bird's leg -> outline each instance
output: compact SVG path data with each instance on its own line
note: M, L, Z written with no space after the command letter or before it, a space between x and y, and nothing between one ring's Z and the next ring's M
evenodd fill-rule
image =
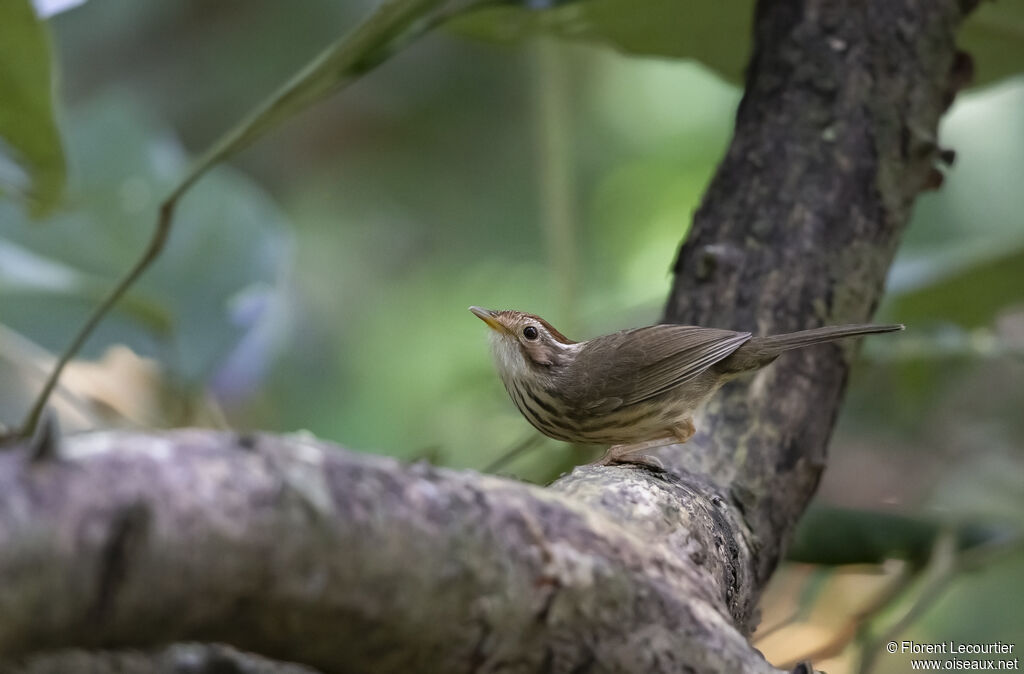
M686 418L682 423L682 424L673 428L673 433L679 444L685 443L691 439L696 432L696 429L691 418Z
M610 446L602 457L591 465L609 465L625 463L645 465L661 469L663 468L657 460L652 457L644 456L635 456L642 451L670 444L676 441L671 437L632 444L621 444Z
M668 445L685 443L692 438L696 431L692 419L687 418L679 425L672 428L669 435L665 437L633 444L620 444L609 447L603 457L592 465L610 465L620 463L629 463L645 465L663 469L663 467L657 459L653 457L636 455L647 450Z
M674 437L666 437L653 440L632 444L620 444L609 447L603 457L594 463L597 465L609 465L617 463L646 463L641 459L645 459L649 457L638 457L635 459L628 459L628 457L650 449L671 444L676 441Z

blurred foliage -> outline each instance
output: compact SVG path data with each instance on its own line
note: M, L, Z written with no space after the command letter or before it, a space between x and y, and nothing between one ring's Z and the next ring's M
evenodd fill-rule
M927 560L939 536L952 533L959 548L967 549L1012 537L1015 533L988 525L962 525L952 532L949 525L893 513L862 511L822 506L811 506L801 519L797 532L787 551L789 561L832 566L852 564L880 564L889 559L905 559L916 564L922 564Z
M379 5L365 20L333 42L277 90L230 128L202 154L172 193L172 200L176 198L211 167L225 160L317 101L342 89L380 64L408 43L428 31L443 18L455 13L455 8L443 0L390 0Z
M577 339L658 319L670 280L669 270L692 213L727 144L748 44L751 0L694 6L651 0L641 10L623 0L592 0L489 9L416 43L336 99L307 111L196 184L181 205L168 249L94 337L57 396L58 409L71 426L219 424L273 430L304 428L354 448L480 469L529 436L489 364L483 325L464 310L469 304L534 310ZM958 558L997 536L1013 539L1024 529L1024 296L1024 193L1018 185L1024 164L1024 78L961 94L940 130L942 143L958 152L943 189L922 197L896 262L879 319L908 322L907 334L865 343L816 508L802 524L792 555L817 564L795 567L804 583L780 573L765 612L795 606L804 630L829 625L821 643L836 652L859 648L858 633L876 633L888 607L918 606L945 531L962 535L945 554ZM149 238L158 202L187 173L189 153L199 154L306 62L368 15L375 3L308 0L300 8L273 0L137 0L131 3L90 2L50 20L63 76L62 132L67 137L70 185L62 210L33 225L25 202L0 200L0 422L16 421L49 361ZM949 586L910 628L917 639L1012 640L1024 626L1024 607L1005 588L1018 582L1024 569L1019 554L946 577ZM985 2L962 33L984 83L1022 71L1021 4ZM586 458L585 451L545 440L501 471L542 482ZM0 47L0 62L33 68L31 96L50 91L48 57L27 65ZM45 46L45 26L0 22L3 30ZM702 63L629 57L583 43L605 44L633 54L693 58ZM787 636L776 661L783 662L811 632ZM849 582L849 561L879 562ZM882 659L877 671L903 671L904 661ZM35 121L52 125L49 98ZM908 558L895 572L885 558ZM576 43L535 39L555 34Z
M763 599L763 619L753 636L754 645L777 667L791 669L799 662L811 660L816 671L826 671L830 674L852 674L855 670L859 656L856 640L864 624L908 584L907 566L898 562L878 566L860 565L843 566L834 569L802 564L787 564L778 570Z
M0 4L0 138L0 195L16 196L28 203L32 213L39 215L53 208L60 196L65 182L65 169L60 137L55 118L53 100L53 71L48 25L37 19L29 0L9 0Z
M967 329L989 326L1006 308L1024 300L1024 287L1020 282L1020 270L1024 269L1024 248L1017 250L1010 248L1008 253L992 257L983 262L957 268L953 266L924 287L897 294L886 307L887 313L900 316L902 320L920 325L934 320L953 321L962 328Z
M726 0L713 3L683 3L672 0L575 0L566 2L539 3L535 2L501 5L458 19L454 27L465 34L501 42L517 42L531 35L550 34L560 38L607 45L634 55L695 59L732 83L740 83L749 57L755 0ZM1024 72L1024 3L1005 2L983 2L968 18L959 34L958 45L974 56L977 64L973 84L988 84Z
M975 84L988 84L1020 74L1024 69L1024 3L983 1L970 16L958 35L958 43L962 49L971 54L977 66Z
M3 323L53 351L61 350L78 324L140 252L151 233L151 215L158 200L187 167L186 156L175 140L146 121L139 107L122 93L114 92L100 96L68 114L67 127L72 180L67 209L31 227L24 211L12 202L0 202L0 296ZM244 357L245 363L235 363L236 376L251 379L267 368L275 344L265 338L263 348L240 352L259 332L279 332L285 319L283 286L290 261L290 237L277 210L258 188L236 173L225 168L194 189L180 211L178 226L160 263L131 292L127 300L89 343L85 354L96 355L108 344L123 342L139 353L160 358L174 378L195 386L220 383L220 377L231 377L231 357Z
M871 565L865 564L831 567L786 563L776 573L763 598L763 619L753 637L754 644L777 667L788 669L803 661L812 661L816 670L837 674L884 674L910 671L912 655L886 652L885 644L909 638L919 643L949 643L984 644L999 641L1019 647L1019 630L1011 614L995 614L985 609L1005 604L1006 580L1019 576L1024 569L1024 547L1017 545L958 553L948 539L938 539L924 569L896 560ZM952 656L966 670L977 656Z
M538 11L533 3L501 5L458 18L453 29L471 36L503 42L516 42L532 35L548 34L561 38L609 45L628 53L639 55L695 59L728 80L739 83L749 55L749 37L752 31L754 0L726 0L713 3L681 3L674 0L645 0L640 8L635 0L577 0L573 2L554 3L551 8Z

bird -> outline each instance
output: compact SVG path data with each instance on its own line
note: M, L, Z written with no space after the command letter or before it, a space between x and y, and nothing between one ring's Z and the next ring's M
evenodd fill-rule
M565 442L610 446L597 464L649 463L641 453L659 446L687 442L696 432L693 415L725 382L766 366L787 351L854 336L903 330L903 324L858 324L822 327L771 336L753 336L750 332L672 324L660 324L624 330L578 342L568 338L540 316L516 310L492 310L472 306L468 309L490 328L492 353L499 376L514 404L529 423L546 436Z

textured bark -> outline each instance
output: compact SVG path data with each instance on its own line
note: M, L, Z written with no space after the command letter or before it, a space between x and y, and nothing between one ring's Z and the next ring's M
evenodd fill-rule
M0 642L0 657L13 658L60 648L140 648L177 640L216 641L331 672L570 672L774 672L734 626L726 606L742 554L722 534L739 527L732 508L697 485L639 468L585 468L549 490L486 476L351 454L306 438L248 437L205 431L181 431L162 435L109 432L71 436L60 449L60 458L34 462L27 450L0 454Z
M691 444L663 451L665 473L639 467L581 467L544 489L479 475L346 453L305 438L249 437L201 431L158 434L99 433L68 438L55 454L22 449L0 455L0 655L18 666L18 658L64 649L152 648L175 640L218 642L331 672L775 672L747 642L758 598L817 482L848 369L849 349L825 346L790 354L751 381L733 384L710 405ZM966 8L951 0L761 1L757 17L755 50L733 142L679 255L668 319L766 333L869 318L914 198L934 175L936 122L960 81L952 35Z
M936 140L938 119L951 101L969 61L954 50L955 29L968 8L955 0L873 0L854 3L831 0L763 0L759 5L753 56L731 146L707 192L677 261L675 282L666 311L666 320L771 334L824 325L866 322L877 307L888 269L918 192L933 184L941 157ZM730 385L714 399L697 423L698 435L684 448L668 452L673 469L709 476L742 508L756 554L750 571L761 588L779 561L792 529L818 484L848 371L853 345L840 343L793 351L751 380Z
M120 674L316 674L315 670L298 665L275 662L221 645L199 644L176 644L156 652L66 650L34 655L11 665L0 664L0 674L106 674L111 671Z

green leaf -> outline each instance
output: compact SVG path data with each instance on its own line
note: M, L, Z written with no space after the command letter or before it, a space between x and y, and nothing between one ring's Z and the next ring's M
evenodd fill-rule
M958 43L961 49L970 54L975 64L974 85L985 85L1024 72L1024 3L1004 0L997 2L984 2L971 14L958 35Z
M914 216L888 280L888 293L880 310L880 320L893 319L907 324L911 334L919 328L940 323L955 324L963 328L989 326L1004 309L1024 301L1024 285L1021 281L1020 265L1024 263L1024 233L1020 225L1020 214L1024 208L1024 191L1019 190L1019 168L1024 162L1024 126L1019 113L1024 103L1024 80L1017 79L960 97L944 121L940 133L942 145L957 150L956 163L949 169L943 189L923 195L915 206Z
M109 291L118 275L133 262L148 240L159 198L186 167L187 159L179 144L124 96L112 94L68 114L68 139L72 181L68 208L46 220L46 227L26 227L24 214L13 203L0 203L0 320L53 353L65 347L75 327ZM209 383L250 336L279 319L292 243L284 218L266 195L242 176L228 169L215 170L182 201L177 224L162 258L131 290L89 342L86 355L95 356L114 343L124 343L141 355L159 358L176 379L192 384ZM261 371L272 354L265 340L259 350L248 347L238 371Z
M65 162L54 111L52 51L47 26L36 18L30 0L9 0L0 4L0 129L0 193L14 195L26 200L33 215L41 215L53 208L60 198L65 182Z
M787 555L787 560L806 563L829 565L879 563L892 558L903 558L922 564L928 559L935 539L950 528L940 523L902 515L822 506L810 507L800 522ZM962 525L956 529L958 547L964 549L1005 538L1006 529L980 524Z
M531 35L548 34L563 38L607 45L628 53L647 56L695 59L730 82L740 83L750 54L755 0L722 0L718 2L693 3L676 0L579 0L559 4L549 9L539 10L507 5L477 12L460 18L454 24L455 30L478 38L502 42L518 41ZM974 57L976 68L974 85L987 84L1024 71L1024 2L986 2L968 18L960 33L960 45Z
M195 181L214 165L246 147L267 132L316 102L347 86L400 50L405 44L428 31L434 25L456 11L453 0L386 0L359 26L330 45L297 73L277 91L252 110L207 149L173 190L170 199L174 200L187 191Z
M562 4L548 10L533 10L521 7L501 6L468 14L452 22L453 28L462 33L480 38L502 42L516 41L533 34L543 33L580 41L605 44L631 54L696 59L729 81L740 82L749 56L754 0L723 0L713 3L689 3L676 0L583 0Z
M92 306L100 302L109 290L109 280L100 275L83 272L59 261L35 254L0 236L0 297L10 301L23 300L31 304L45 303L52 298L80 299L85 306ZM169 336L172 327L170 316L153 298L130 292L124 299L118 309L154 333Z
M894 295L886 301L882 316L897 317L905 323L921 326L941 320L955 323L964 329L991 325L995 319L1005 308L1024 301L1024 282L1020 271L1024 268L1024 250L1017 250L1007 255L988 259L949 274L939 280L919 289Z

